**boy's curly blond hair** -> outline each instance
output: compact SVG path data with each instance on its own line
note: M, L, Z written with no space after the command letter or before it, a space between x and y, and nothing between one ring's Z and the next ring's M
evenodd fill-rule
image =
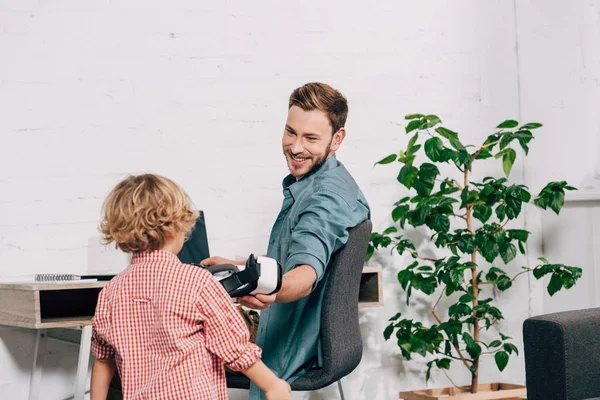
M161 176L149 174L128 177L119 183L110 193L104 202L100 228L105 245L115 241L115 246L127 253L141 252L149 250L156 250L162 248L166 241L181 233L189 234L194 226L199 213L193 210L193 205L187 193L171 180Z

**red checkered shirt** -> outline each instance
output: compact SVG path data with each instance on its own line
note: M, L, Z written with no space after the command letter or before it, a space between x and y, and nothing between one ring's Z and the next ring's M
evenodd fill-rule
M92 353L97 359L115 359L122 381L123 399L128 400L205 400L219 400L228 399L223 362L227 363L233 370L242 371L253 365L261 355L260 348L249 342L249 334L245 323L226 292L210 273L199 267L182 264L174 254L161 250L134 254L131 265L110 281L100 293L93 322Z

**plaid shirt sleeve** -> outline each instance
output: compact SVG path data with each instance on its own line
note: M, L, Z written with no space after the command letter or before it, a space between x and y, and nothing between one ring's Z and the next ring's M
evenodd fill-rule
M91 351L93 355L96 359L114 359L115 355L114 349L108 344L102 333L108 331L110 324L110 312L106 296L105 289L102 289L99 295L97 304L95 314L92 320L92 328Z
M211 276L207 280L201 292L197 302L204 326L207 349L221 359L234 371L244 371L253 365L261 356L261 349L249 341L249 332L239 312L234 306L231 299L223 287Z

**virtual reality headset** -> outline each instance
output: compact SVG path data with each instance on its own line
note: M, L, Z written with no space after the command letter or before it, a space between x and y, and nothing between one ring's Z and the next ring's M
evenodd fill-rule
M282 276L282 269L280 264L274 259L267 257L260 257L255 258L254 255L250 255L246 262L245 266L241 266L229 264L223 264L204 267L209 272L220 282L231 297L235 298L247 295L264 294L270 295L278 292L281 288Z

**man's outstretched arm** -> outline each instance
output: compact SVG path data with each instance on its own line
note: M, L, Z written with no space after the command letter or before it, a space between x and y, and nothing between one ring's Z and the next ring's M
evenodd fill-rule
M315 270L310 265L300 265L283 275L281 288L278 293L271 295L258 294L254 296L245 296L238 298L238 302L242 305L249 308L261 310L266 308L274 302L283 303L287 303L295 301L305 297L310 294L312 290L317 277Z

